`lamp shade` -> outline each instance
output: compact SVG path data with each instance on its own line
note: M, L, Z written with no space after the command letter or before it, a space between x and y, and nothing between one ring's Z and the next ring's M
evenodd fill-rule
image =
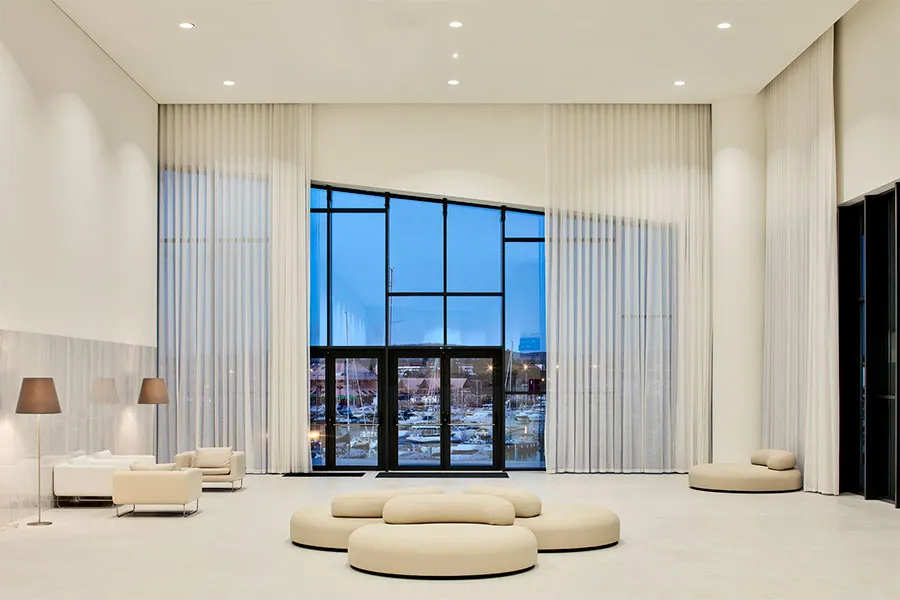
M53 378L23 378L16 410L16 414L55 414L62 413L58 398Z
M144 378L141 387L138 404L169 404L169 399L167 389L164 379L158 378Z
M113 378L100 378L93 381L91 395L93 404L114 404L119 403L119 396L117 391L116 380Z

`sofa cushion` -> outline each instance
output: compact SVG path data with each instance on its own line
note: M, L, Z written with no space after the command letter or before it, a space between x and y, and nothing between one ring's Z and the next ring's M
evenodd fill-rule
M541 514L542 507L540 498L536 495L529 491L520 489L494 486L480 485L474 485L467 488L464 492L466 494L473 494L495 496L502 498L510 502L515 507L515 516L521 518L528 518L535 517Z
M395 497L384 504L383 517L385 523L394 524L460 523L509 526L513 525L515 518L515 509L510 502L500 497L487 495L447 494L449 495L403 495Z
M439 488L427 487L413 487L411 488L399 488L366 490L341 494L333 498L331 508L333 517L381 518L385 503L396 496L410 494L443 494L443 490Z
M773 451L770 449L761 449L752 453L750 459L751 464L761 466L767 466L767 462L770 454Z
M163 463L159 464L139 463L134 463L130 465L130 471L175 471L175 463Z
M232 451L232 447L209 447L207 448L197 448L196 453L194 454L192 466L196 468L229 468Z
M781 450L771 450L769 454L766 466L770 469L778 471L786 471L794 468L796 464L796 458L794 454L790 452Z
M75 464L80 465L89 464L92 462L91 457L84 455L73 457L70 461L71 464Z
M111 450L107 449L95 453L91 456L99 458L106 457L111 457L112 455Z
M230 468L226 467L221 467L217 468L198 468L204 476L211 475L228 475L230 472Z

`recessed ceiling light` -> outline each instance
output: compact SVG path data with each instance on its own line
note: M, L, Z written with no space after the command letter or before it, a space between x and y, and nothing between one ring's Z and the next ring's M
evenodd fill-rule
M195 28L195 24L191 22L183 22L178 24L181 29L191 29Z
M463 26L463 23L459 21L451 21L448 25L452 28L459 28Z
M722 22L717 25L718 29L724 30L732 28L732 24L727 22Z
M451 54L452 58L457 59L459 58L459 53L455 52Z
M678 80L674 82L674 85L679 87L687 85L686 84L686 82L682 80Z
M223 85L228 86L234 86L235 84L235 82L230 80L225 80L224 82L223 80Z
M452 79L448 81L448 82L449 85L454 86L459 85L460 82L458 80Z

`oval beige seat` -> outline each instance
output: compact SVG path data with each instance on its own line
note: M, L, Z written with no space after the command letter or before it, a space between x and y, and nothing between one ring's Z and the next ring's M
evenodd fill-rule
M443 494L443 490L435 487L412 487L408 488L392 488L358 491L341 494L333 498L331 506L331 514L335 517L381 518L384 504L389 500L397 496L406 495Z
M505 499L494 496L454 494L450 495L407 495L394 497L384 505L383 514L384 522L390 524L462 523L468 523L503 526L513 525L515 518L515 510L512 504Z
M539 516L531 518L517 518L514 524L527 528L533 532L537 540L539 552L583 551L609 547L618 543L620 534L620 521L615 513L603 507L591 505L560 503L562 504L544 504L542 512Z
M536 495L529 491L515 488L509 488L496 486L478 485L473 485L464 490L464 494L486 495L499 497L511 502L515 509L516 517L525 518L535 517L541 514L542 506L540 498Z
M330 505L319 505L301 508L294 513L290 522L290 534L292 542L296 545L312 549L342 551L346 551L349 537L356 529L369 525L383 522L381 518L341 518L332 516Z
M689 484L691 488L712 491L758 493L784 492L800 490L802 486L802 475L798 469L776 470L760 465L735 463L713 463L693 466L689 471Z
M499 526L463 523L437 523L433 524L402 525L374 524L358 529L351 534L348 547L348 562L354 569L368 573L399 577L439 579L488 577L514 574L531 569L537 563L537 539L527 528L515 526Z

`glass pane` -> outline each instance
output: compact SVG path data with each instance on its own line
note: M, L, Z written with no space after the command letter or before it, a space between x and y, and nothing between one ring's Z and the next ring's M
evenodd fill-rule
M544 394L546 387L546 353L530 353L508 352L507 357L507 366L505 384L505 392L523 392L533 394Z
M507 211L505 223L505 236L508 238L539 238L543 239L545 237L544 222L544 215Z
M447 322L448 326L447 337L447 344L463 346L501 346L502 298L498 297L448 297Z
M335 460L337 466L378 466L378 358L337 358L335 362L336 435L335 446Z
M385 209L385 199L383 194L375 195L359 193L353 193L334 191L332 193L332 208L339 209L355 208L370 209Z
M310 346L327 346L327 215L323 213L311 213L310 218L310 327L309 342Z
M501 292L501 258L502 240L500 210L485 208L454 205L448 205L447 229L448 233L447 246L448 292Z
M493 391L494 361L489 358L450 358L450 462L452 466L489 466L493 464Z
M398 389L398 460L399 466L439 466L441 461L440 450L440 358L399 358L397 375Z
M332 346L375 346L384 345L385 313L385 215L372 213L358 214L341 213L332 215L332 270Z
M390 206L390 292L443 292L443 205L438 203L392 199Z
M325 429L327 416L326 411L326 399L325 358L310 358L310 430L309 435L311 447L312 466L324 466L326 458L325 453L326 446L325 441L326 430Z
M327 208L327 193L326 189L312 188L310 190L310 208Z
M506 246L506 339L504 345L506 349L526 353L546 353L546 306L544 242L508 242Z
M391 297L390 321L391 325L390 334L390 344L410 346L421 345L442 345L444 337L443 324L443 297Z
M544 426L546 410L545 394L507 394L505 402L506 429L505 434L506 444L506 468L544 468L545 464L544 441Z

